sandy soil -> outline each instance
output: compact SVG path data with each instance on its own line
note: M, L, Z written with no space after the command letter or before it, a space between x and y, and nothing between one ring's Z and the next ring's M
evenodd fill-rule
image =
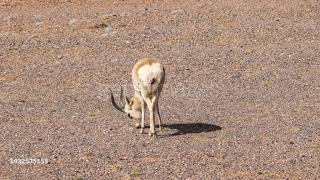
M232 0L228 1L182 0L154 1L150 0L120 1L98 0L94 1L76 0L0 0L0 179L212 179L320 179L320 4L319 0L288 0L278 1ZM160 108L165 126L158 139L153 141L147 134L140 134L127 117L114 109L110 103L108 87L118 92L121 84L128 94L133 94L129 71L137 60L147 56L160 58L166 69L166 82L160 102ZM31 158L41 160L46 163L21 163L11 161Z

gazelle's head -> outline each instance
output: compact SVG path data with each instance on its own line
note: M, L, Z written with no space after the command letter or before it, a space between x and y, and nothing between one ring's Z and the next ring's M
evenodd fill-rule
M129 118L134 120L135 121L135 125L137 128L140 127L140 120L142 117L142 111L140 99L138 97L134 96L130 98L129 99L126 95L125 99L123 95L123 90L121 86L120 100L119 103L116 103L115 100L113 93L110 89L109 89L111 93L111 101L114 107L121 112L125 113Z
M125 108L125 112L128 116L130 118L137 119L141 119L141 103L139 98L135 96L134 96L129 99L130 98L126 97Z

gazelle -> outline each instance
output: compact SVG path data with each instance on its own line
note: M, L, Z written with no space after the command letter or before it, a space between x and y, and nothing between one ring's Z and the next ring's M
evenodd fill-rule
M150 127L149 136L156 137L155 124L155 114L156 112L159 124L160 131L162 125L158 102L160 94L162 90L164 84L165 76L165 71L164 67L160 64L159 60L151 58L146 58L138 61L134 66L132 70L132 78L133 86L135 91L135 95L130 98L126 97L124 101L123 95L123 91L121 87L120 101L122 103L119 105L115 102L113 94L111 90L111 100L114 107L122 112L127 114L129 118L134 119L136 128L141 127L140 133L144 133L145 123L145 105L147 105L149 111L150 121Z

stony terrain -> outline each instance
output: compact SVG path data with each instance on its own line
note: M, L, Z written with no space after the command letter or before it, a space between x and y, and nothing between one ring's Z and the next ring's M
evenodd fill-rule
M99 0L92 1L80 0L0 0L0 179L192 179L320 179L320 0L293 0L271 1L241 0L218 1L200 0L175 0L161 1L145 0L123 1ZM130 76L130 69L137 60L147 56L160 58L166 69L166 83L160 102L160 108L165 126L155 141L146 134L139 134L132 121L111 106L108 87L119 93L121 84L129 95L133 93ZM13 159L47 159L47 163L26 164L12 163Z

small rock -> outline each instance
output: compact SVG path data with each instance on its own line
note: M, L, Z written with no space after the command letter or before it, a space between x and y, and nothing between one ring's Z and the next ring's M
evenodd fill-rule
M208 154L206 155L209 157L214 157L214 155Z
M175 10L171 12L171 14L175 14L184 13L184 10L180 9L179 10Z
M44 24L43 22L36 22L35 24L36 26L40 26Z
M106 27L105 30L106 33L111 33L112 32L112 28L109 26L110 27Z
M75 23L79 21L76 19L72 19L69 21L69 25L73 25Z
M128 12L123 12L119 14L121 17L130 16L130 13Z
M105 33L101 35L104 36L109 36L114 34L117 32L113 31L114 30L110 27L106 27L105 29Z
M98 24L94 25L94 28L99 29L100 28L104 28L108 27L107 24L103 23Z

